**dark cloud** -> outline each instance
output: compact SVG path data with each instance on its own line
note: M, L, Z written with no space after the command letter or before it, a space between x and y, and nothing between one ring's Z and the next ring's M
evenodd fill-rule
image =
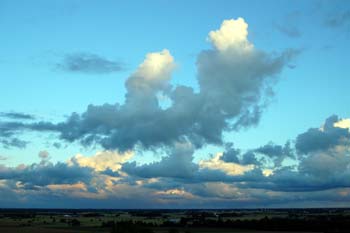
M284 168L280 170L276 170L274 174L268 177L267 182L263 182L251 183L247 185L251 188L255 188L266 189L277 191L286 192L308 192L334 189L339 188L349 188L350 186L349 177L350 179L350 174L349 170L344 169L338 172L334 170L330 171L331 168L338 167L333 165L329 166L329 169L316 167L317 165L310 164L311 161L305 161L300 164L300 172L293 169L288 168ZM325 158L319 157L317 156L309 160L318 161L318 165L322 165L319 163L326 163ZM342 161L337 159L336 159L337 163ZM347 161L347 166L350 163ZM319 173L323 171L326 173Z
M323 202L338 203L339 199L350 198L346 196L350 188L350 145L346 142L350 138L342 138L342 140L337 140L325 147L317 147L298 157L294 156L294 144L288 141L284 146L271 143L243 152L228 142L222 155L219 154L208 159L195 162L193 154L196 149L194 145L188 142L177 143L166 149L167 155L162 157L160 161L139 165L134 162L121 163L121 170L112 170L108 168L98 172L89 168L79 166L77 160L71 159L71 164L61 163L53 164L44 158L39 164L14 168L0 166L0 190L11 186L11 190L20 188L22 193L27 192L41 194L46 193L46 198L60 197L67 196L65 200L74 198L73 194L80 196L78 200L83 200L90 195L92 203L97 202L96 195L103 195L105 201L138 201L143 207L147 204L141 202L145 197L149 198L150 203L158 203L154 200L171 201L176 204L191 203L203 208L208 203L218 205L230 202L236 203L244 207L261 205L268 203L280 206L289 203L296 203L307 202L314 199ZM340 128L334 124L341 121L337 116L330 116L326 121L322 128L318 130L324 134L337 131L334 135L338 135L337 129L348 130L345 125ZM48 190L49 184L69 184L74 185L53 191ZM289 158L295 161L288 165L282 164L279 159ZM261 157L280 161L272 166ZM82 181L84 186L73 186ZM116 180L106 182L105 177ZM313 144L315 140L311 140L306 142ZM129 207L133 204L123 203ZM241 200L245 200L244 205Z
M147 187L156 189L169 188L180 188L189 185L206 182L214 183L218 182L230 184L234 184L239 188L269 190L276 192L290 193L293 192L314 192L337 189L350 188L350 158L348 138L344 138L341 140L337 140L326 146L314 148L314 140L309 140L311 150L306 154L298 159L294 153L294 149L289 141L283 146L270 143L265 145L241 154L239 149L234 149L232 144L228 144L226 150L220 158L220 160L225 162L246 165L255 165L254 169L239 175L229 175L223 170L219 170L219 167L205 168L201 168L194 162L190 151L176 156L172 154L163 158L161 161L149 164L138 166L134 163L130 164L124 164L123 170L132 176L136 176L144 178L162 178L158 182L146 185ZM330 131L335 132L339 129L348 131L348 129L334 126L335 122L341 121L337 116L331 116L326 121L321 132L325 134L329 133ZM274 160L273 173L265 175L266 163L263 159L257 159L256 153ZM284 158L289 158L294 161L293 165L281 165Z
M108 168L108 169L105 170L100 172L100 174L107 175L113 177L120 177L120 173L112 170Z
M36 119L35 116L29 114L14 112L0 112L0 117L12 119L21 120L32 120Z
M291 143L289 142L287 142L284 146L273 144L275 143L270 142L270 143L260 147L254 150L256 152L267 156L273 160L275 164L273 165L277 166L281 166L281 164L285 158L289 158L288 157L293 159L295 156L291 147Z
M226 147L226 149L221 158L223 161L228 162L239 163L239 156L241 152L239 149L237 149L233 148L233 144L228 144Z
M160 161L142 165L137 165L136 162L126 163L122 165L122 171L127 173L128 175L143 178L163 178L158 182L146 186L154 188L161 187L177 187L186 184L208 182L230 182L253 181L261 180L264 177L259 169L253 169L242 174L232 175L228 174L219 167L205 168L201 168L198 164L193 161L193 156L194 148L189 144L177 144L169 153L168 155L163 157Z
M256 149L255 151L261 153L270 157L275 157L283 155L284 153L283 147L279 145L274 145L273 143L269 143Z
M82 167L75 165L70 166L65 163L57 162L59 163L54 164L50 162L46 162L38 164L34 164L27 166L20 166L16 168L9 168L4 166L0 166L0 180L11 180L18 181L25 185L29 187L40 186L45 186L51 184L73 184L79 182L89 182L92 176L92 171L90 168Z
M261 164L261 163L257 158L254 152L254 151L250 150L252 151L249 151L243 154L240 163L244 165L252 164L256 164L257 165Z
M136 162L129 163L125 163L122 168L124 172L128 173L128 174L145 178L165 177L170 178L176 178L187 179L191 178L198 169L198 165L192 162L193 158L193 149L191 145L184 144L186 145L178 145L172 150L168 156L163 157L161 161L139 166L137 166Z
M333 189L346 188L350 188L350 140L349 129L346 127L340 128L335 124L342 121L335 114L326 119L325 124L320 128L311 128L306 132L299 135L296 140L295 148L301 156L298 157L294 166L275 166L273 174L258 182L248 182L240 187L266 189L284 192L310 192ZM273 158L286 157L293 159L297 159L293 154L291 145L288 142L284 147L271 144L269 144L254 150L267 155Z
M119 62L109 60L98 55L87 53L78 53L74 54L69 54L65 56L62 62L56 65L57 68L64 71L76 73L98 74L102 74L116 72L120 71L124 69L123 64Z
M306 132L298 135L296 139L296 146L295 144L296 149L299 154L306 154L310 152L321 150L325 150L333 146L340 144L347 143L350 138L350 133L348 129L336 127L333 125L340 120L335 114L327 119L323 127L321 128L311 128Z
M23 141L23 140L17 138L3 139L0 138L0 145L1 143L3 147L7 149L12 148L18 148L22 149L26 147L28 143L27 141Z
M51 145L57 149L60 149L62 145L60 144L62 143L56 142Z
M194 184L204 182L214 182L235 183L238 187L246 189L247 188L270 190L281 192L307 192L350 187L349 178L350 156L347 148L349 147L349 131L345 128L336 127L335 123L341 120L336 116L330 116L326 121L322 128L311 128L306 132L299 135L296 140L295 149L302 156L297 159L293 153L294 149L289 141L283 146L271 143L243 153L232 145L227 145L226 150L220 159L224 162L245 165L255 165L255 169L246 172L240 175L228 175L225 171L218 168L200 168L198 164L193 161L193 153L195 146L189 143L179 143L170 150L167 156L163 157L161 161L143 165L138 165L134 162L129 162L122 165L122 171L128 174L129 184L135 181L136 177L143 179L156 178L162 178L158 183L148 184L147 188L156 187L180 187L185 184ZM263 175L266 164L264 160L258 157L257 154L273 160L274 162L273 173L267 176ZM296 162L295 166L289 167L281 166L284 158L290 158ZM118 177L121 174L106 170L104 174ZM42 128L44 124L39 124L30 126L36 128ZM172 183L167 185L163 182L165 178L166 183Z
M328 27L332 28L336 28L344 26L349 25L350 21L350 10L348 10L337 14L335 14L329 17L325 20L325 25Z

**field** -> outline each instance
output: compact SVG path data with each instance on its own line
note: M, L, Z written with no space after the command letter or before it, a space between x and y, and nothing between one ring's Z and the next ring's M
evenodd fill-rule
M221 233L235 233L254 232L258 233L281 232L345 232L350 223L350 211L343 209L305 210L152 210L79 210L12 210L0 210L0 233L7 233L17 232L24 233L74 233L80 232L85 233L95 232L140 233L208 233L216 232Z

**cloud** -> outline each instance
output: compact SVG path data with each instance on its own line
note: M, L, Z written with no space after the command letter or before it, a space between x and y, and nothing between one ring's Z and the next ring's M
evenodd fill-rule
M0 138L0 144L2 144L4 148L9 149L9 148L13 148L13 147L22 149L25 148L28 143L28 142L17 138L3 139Z
M106 174L110 174L110 175L114 172L120 170L122 164L132 158L134 154L131 151L123 153L119 153L116 151L102 151L98 152L94 155L89 157L83 156L85 155L78 154L70 159L67 164L76 164L80 166L81 167L88 167L93 169L96 171L105 171Z
M278 23L274 23L273 25L276 30L288 37L293 38L297 38L301 36L302 34L299 29L297 25L299 25L300 12L298 11L294 11L285 15Z
M61 63L56 64L56 67L61 70L68 72L76 73L95 74L105 74L109 73L118 72L124 69L123 65L119 62L109 60L98 55L89 53L75 53L73 54L69 54L65 56Z
M342 119L335 115L329 117L321 127L313 127L299 134L295 139L279 145L272 142L243 151L224 140L223 134L252 126L258 123L273 94L273 88L282 71L300 51L292 50L270 53L260 50L248 39L248 25L241 17L236 20L225 20L219 28L209 32L208 39L212 47L199 53L196 61L198 88L171 84L177 65L169 50L148 53L141 64L130 74L125 83L126 93L124 103L89 105L84 113L73 113L64 121L57 123L41 121L16 121L15 117L0 122L0 134L3 145L22 145L13 138L24 131L55 132L63 142L78 142L85 146L97 145L102 150L91 156L77 154L67 161L54 164L48 160L48 151L39 152L40 163L15 167L0 166L0 195L8 189L26 193L29 201L37 194L41 197L52 198L76 205L75 201L89 199L88 203L110 207L111 202L125 206L167 206L192 204L196 206L246 206L309 202L314 196L318 201L339 204L342 199L350 200L350 119ZM161 160L143 164L137 162L137 152L146 151L165 153ZM215 155L206 159L195 158L195 151L201 147L205 150L208 144L218 145L224 151L216 151ZM166 98L170 103L165 106L160 103L159 96Z
M181 144L177 143L168 154L159 161L150 163L149 164L139 165L135 162L124 163L121 170L131 176L149 179L157 178L158 180L147 185L146 187L177 188L184 183L218 182L236 182L244 180L253 180L262 174L257 174L253 164L243 165L236 163L221 161L222 153L218 153L213 157L207 160L200 160L197 164L193 160L194 145L186 143ZM179 181L179 185L175 183Z
M39 158L43 160L45 160L49 159L49 152L45 150L41 151L38 153Z
M194 149L192 145L188 144L176 144L168 156L163 157L161 161L143 165L137 166L136 162L129 163L125 163L122 168L122 170L130 175L139 176L139 177L148 178L166 177L169 178L179 178L184 179L193 177L194 173L198 169L198 165L192 162Z
M244 165L261 165L263 162L263 160L269 159L273 161L275 166L281 166L282 162L287 158L294 159L295 155L292 148L291 143L288 141L284 146L273 144L275 143L271 142L258 148L249 150L244 153L242 153L240 149L233 148L233 144L227 143L226 149L220 157L220 161L222 161L230 163L234 163ZM257 157L265 157L259 159Z
M335 122L333 126L336 127L345 129L349 129L350 131L350 119L342 119L337 122Z
M36 119L35 116L29 114L14 112L0 112L0 117L12 119L19 120L34 120Z
M274 167L273 173L269 175L265 181L261 181L257 183L249 183L245 187L267 189L276 191L291 192L309 192L342 188L346 188L350 186L349 180L350 176L350 135L347 127L342 128L336 126L346 126L346 119L340 119L335 114L326 119L325 124L320 128L311 128L307 131L298 135L296 140L295 147L299 154L298 159L295 157L289 157L292 159L297 159L294 166L286 166ZM265 146L260 148L266 149Z
M51 145L57 149L60 149L62 145L60 144L62 143L56 142Z
M339 13L335 14L329 17L325 20L325 25L330 28L338 28L349 24L350 22L350 10L349 10Z
M300 31L297 27L293 25L288 25L276 24L274 25L277 30L283 34L291 38L297 38L301 36L301 32Z
M335 115L326 119L323 126L315 129L319 135L315 138L328 138L330 134L337 139L326 146L316 146L315 140L303 140L304 150L300 156L294 156L297 149L298 136L295 144L290 141L282 145L271 143L252 149L244 150L234 147L232 143L227 143L224 151L220 151L210 158L196 160L193 155L197 147L189 142L178 142L165 149L166 155L157 161L141 165L135 162L134 152L101 151L92 156L76 155L71 158L65 163L60 162L55 164L46 159L34 164L15 167L0 166L0 196L5 192L0 203L9 197L5 193L15 195L12 199L13 203L36 203L40 206L39 200L54 200L64 206L107 206L119 205L131 208L136 203L142 207L152 206L167 207L181 206L203 208L207 207L230 206L252 207L263 206L304 206L312 200L316 207L322 205L341 205L346 200L350 200L350 147L348 135L347 118L342 119ZM288 158L294 162L286 163L279 162L276 166L275 159ZM308 130L301 135L315 136ZM272 165L268 159L273 160ZM306 147L306 143L312 144Z
M237 149L233 148L233 144L230 144L226 145L226 150L222 155L220 159L225 162L228 162L239 163L239 156L241 152L239 149Z
M306 132L298 135L296 141L296 148L299 154L306 154L310 152L321 150L325 150L333 146L340 144L348 144L350 139L350 133L348 128L341 127L337 127L340 123L341 125L346 124L346 120L344 124L341 119L340 121L337 116L334 115L326 119L325 125L320 128L311 128Z
M82 114L72 113L66 121L60 123L42 122L28 123L8 122L0 123L0 127L6 133L17 133L27 130L55 132L59 133L59 138L68 142L78 141L85 146L96 144L101 145L104 149L126 151L138 146L145 149L152 149L172 146L175 143L188 141L197 148L207 144L223 144L222 133L229 131L237 130L257 124L271 96L273 84L277 81L280 73L288 64L290 60L299 53L295 50L287 50L280 53L269 53L256 49L248 39L248 24L241 18L224 21L219 29L211 31L208 38L214 48L200 52L197 58L197 77L200 89L196 92L193 88L180 85L176 86L171 86L171 80L176 64L173 57L167 49L147 54L143 62L127 79L125 85L127 91L124 104L89 105L86 111ZM167 107L161 106L158 98L160 94L168 98L170 103ZM95 60L88 58L86 63L90 66L90 60Z
M219 51L226 51L230 49L234 49L240 51L250 51L253 49L253 45L248 41L248 25L243 18L239 18L236 20L232 19L223 21L219 30L209 32L209 39L215 48Z
M242 155L242 159L241 159L240 163L244 165L254 164L257 165L261 165L261 161L258 160L255 153L254 154L254 150L250 150L248 151Z
M292 158L292 160L295 156L291 147L291 143L289 142L287 142L284 146L273 144L275 143L270 142L270 143L260 147L254 150L254 152L261 153L259 154L265 155L272 159L273 159L275 167L276 166L281 166L281 164L285 158Z
M19 166L15 168L9 168L4 166L0 166L0 180L10 180L19 181L23 185L31 188L37 186L43 186L51 184L72 184L80 181L84 182L88 182L92 176L90 168L83 168L76 165L70 166L65 163L59 162L55 164L48 162L44 163L34 164L28 166L24 165Z
M350 175L350 159L349 155L350 148L338 148L333 149L311 153L307 157L302 160L299 168L301 173L304 173L318 178L327 180L334 175L338 175L343 173L347 173L347 175Z
M9 159L5 156L1 156L0 154L0 162L2 160L3 161Z
M205 168L213 170L219 170L224 172L225 174L233 176L242 175L246 172L254 169L254 165L250 164L251 165L242 165L235 163L230 163L224 162L221 158L223 154L221 153L217 153L214 157L208 160L203 160L199 162L199 166L201 169Z
M162 198L169 199L193 199L195 198L193 194L185 191L186 190L180 189L168 189L170 190L161 191L157 191L155 194L162 197Z

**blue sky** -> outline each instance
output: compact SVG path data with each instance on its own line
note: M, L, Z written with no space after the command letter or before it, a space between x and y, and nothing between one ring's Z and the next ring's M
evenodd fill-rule
M241 190L254 200L257 190L278 192L282 200L295 204L294 193L298 190L287 191L279 184L282 174L290 165L294 175L285 181L293 186L294 181L320 172L329 178L327 167L309 167L313 159L333 161L332 165L347 164L349 154L347 124L350 115L348 90L350 85L349 72L350 4L346 1L110 1L24 1L2 0L0 5L0 81L2 85L0 109L0 193L7 194L23 189L28 202L14 201L13 206L28 206L36 204L45 207L51 207L44 200L62 195L68 190L76 190L76 195L58 200L63 207L77 199L94 207L120 203L115 190L137 191L155 199L145 204L135 196L130 202L137 200L146 207L155 207L168 195L176 196L166 206L199 206L204 202L203 207L280 205L283 201L272 203L267 194L256 202L242 204L235 193ZM348 195L343 199L327 196L333 191L346 186L340 193L348 192L347 185L343 183L350 166L336 179L339 185L321 182L318 189L310 192L306 182L303 202L306 206L310 197L320 197L320 205L348 205ZM193 173L184 178L160 170L171 169L170 163L190 169ZM72 170L72 178L52 177L55 169L60 164ZM46 197L36 203L31 200L34 187L42 189ZM46 182L35 182L22 178L32 173L45 177ZM246 188L240 183L254 176L259 182ZM232 190L225 197L215 196L212 189ZM159 73L150 73L148 65L154 66L156 60ZM257 159L244 162L250 152ZM209 193L207 197L199 195L201 187ZM275 186L270 188L264 179L271 179ZM288 153L285 144L289 140L292 153ZM220 174L214 179L203 179L215 173ZM241 152L234 155L228 152L238 148ZM326 129L321 128L325 122L333 125ZM225 153L238 159L225 159ZM79 170L83 176L73 177ZM272 175L263 175L268 169ZM96 186L96 180L105 184Z

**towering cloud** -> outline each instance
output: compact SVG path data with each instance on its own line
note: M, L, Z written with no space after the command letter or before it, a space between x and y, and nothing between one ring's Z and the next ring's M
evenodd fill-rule
M236 20L224 20L222 24L220 29L215 31L211 31L209 34L209 39L213 45L217 50L222 52L226 51L230 49L234 49L242 51L249 51L253 49L253 45L248 41L248 25L243 18L239 18Z
M200 89L196 92L192 87L180 86L172 87L170 80L175 66L174 60L169 51L165 49L161 51L147 54L145 60L130 76L125 83L126 89L125 104L106 104L99 106L90 105L84 113L80 114L74 113L64 122L56 124L48 122L24 123L1 123L0 127L9 133L22 130L54 131L59 133L61 139L71 142L80 141L83 145L100 144L106 149L130 150L138 145L144 148L154 148L173 145L179 142L189 141L196 147L200 147L205 144L223 144L222 135L224 131L231 131L257 124L268 99L271 95L273 84L278 80L277 76L296 54L295 50L288 50L277 55L264 52L255 48L248 38L248 24L241 18L224 21L219 29L209 33L209 40L214 48L200 52L197 59L197 77ZM159 94L167 96L171 103L168 107L161 107L158 98Z

